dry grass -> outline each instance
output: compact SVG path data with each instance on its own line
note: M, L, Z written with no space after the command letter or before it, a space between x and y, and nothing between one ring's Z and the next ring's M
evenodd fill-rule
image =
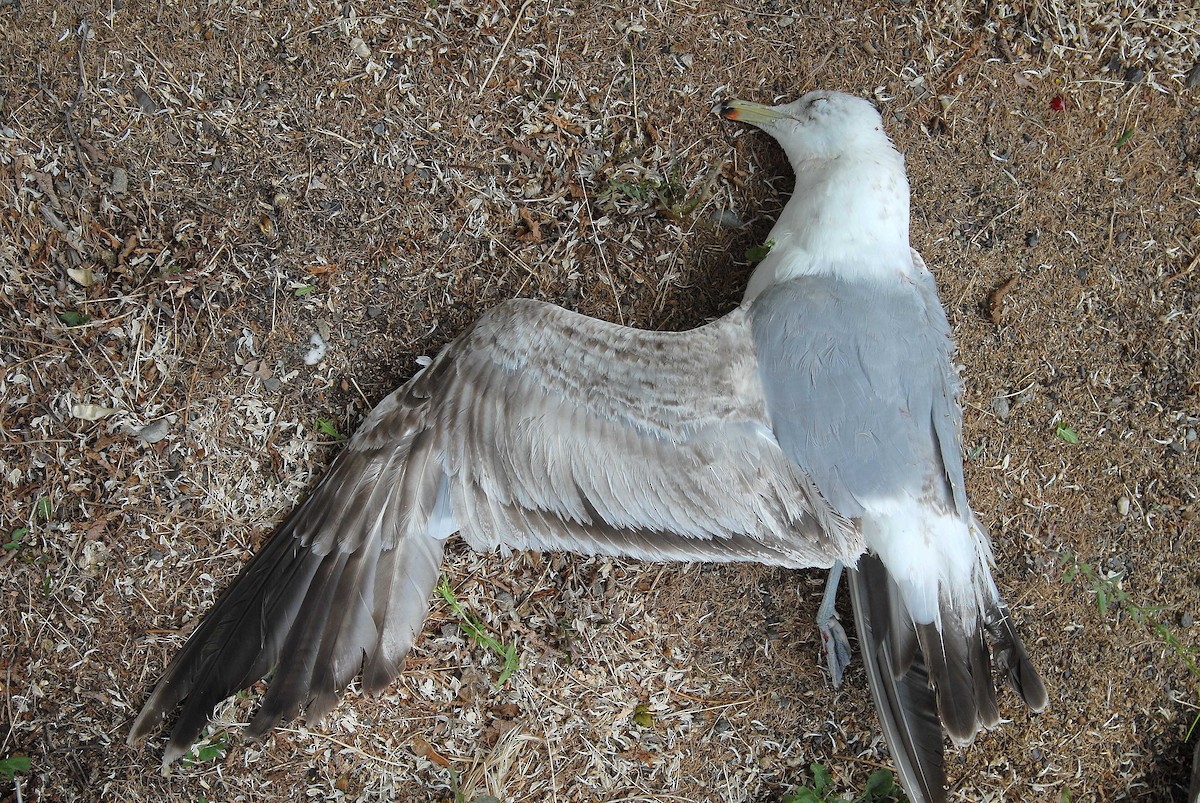
M33 766L6 800L425 799L446 795L453 768L468 795L488 790L506 800L777 800L818 759L849 789L887 760L860 672L834 693L820 670L812 626L822 578L751 567L668 567L547 555L483 556L454 549L446 568L457 595L520 650L521 670L497 691L497 657L466 640L443 605L436 605L406 674L380 701L352 694L324 724L287 727L266 745L244 744L236 734L253 701L239 698L223 710L227 756L159 778L156 755L124 748L126 724L184 634L276 521L312 485L335 448L319 418L346 434L375 402L491 303L524 294L641 327L686 328L732 307L746 279L745 249L760 242L788 192L785 161L767 140L707 113L717 98L790 99L814 84L876 96L909 163L914 189L914 238L939 278L966 363L968 472L976 507L994 529L1000 581L1024 625L1051 694L1051 710L990 732L951 760L957 800L1175 799L1185 776L1184 732L1197 711L1196 678L1151 629L1096 606L1092 588L1061 578L1064 549L1121 578L1124 588L1194 650L1200 390L1200 89L1186 85L1200 56L1200 22L1189 4L859 5L843 9L652 2L622 7L450 1L399 11L317 2L300 7L0 4L0 435L3 706L0 756L30 755ZM328 345L323 361L306 364L314 333ZM1061 424L1079 433L1079 445L1054 435Z

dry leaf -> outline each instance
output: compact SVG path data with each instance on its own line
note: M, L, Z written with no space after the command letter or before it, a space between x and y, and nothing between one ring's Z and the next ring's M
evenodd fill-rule
M96 421L112 415L118 411L117 409L93 404L73 404L70 409L70 414L74 417L82 420L91 421Z
M425 739L419 736L415 736L412 740L411 745L413 751L416 755L424 757L438 765L444 767L448 767L451 763L449 759L442 755Z
M67 268L67 272L71 279L83 287L90 287L97 282L94 272L91 267L85 267L83 268Z

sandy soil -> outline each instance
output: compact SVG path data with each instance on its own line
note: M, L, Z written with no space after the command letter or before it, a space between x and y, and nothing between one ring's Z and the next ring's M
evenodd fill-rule
M254 694L225 706L203 762L160 776L156 743L136 752L123 744L129 721L189 626L308 487L368 408L491 304L520 294L640 327L686 329L732 308L750 271L745 252L760 242L790 191L786 161L766 136L717 118L709 109L726 96L773 102L821 85L875 97L911 169L914 240L938 278L964 362L969 491L994 535L998 578L1048 684L1050 709L1032 718L1005 695L1006 724L950 756L955 801L1180 799L1198 705L1197 632L1200 369L1200 22L1189 4L865 4L661 2L622 5L437 1L397 10L358 4L110 3L0 2L0 469L0 589L0 759L29 756L30 770L0 784L3 800L425 800L493 794L505 801L778 801L821 761L848 795L887 759L859 664L835 693L820 666L813 621L822 577L754 567L664 566L550 555L480 556L456 546L445 569L457 594L502 641L517 641L521 669L498 690L498 657L466 638L445 604L434 604L422 641L392 692L375 701L353 692L325 723L288 726L263 746L240 739ZM306 364L314 333L329 345L322 361Z

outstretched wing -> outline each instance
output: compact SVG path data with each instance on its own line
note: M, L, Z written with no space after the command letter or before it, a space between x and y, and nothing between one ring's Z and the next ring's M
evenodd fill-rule
M184 707L163 757L166 764L184 754L204 726L216 703L276 668L276 675L248 732L259 736L303 707L310 720L325 714L360 668L368 691L382 690L395 676L425 617L445 538L457 530L474 547L537 548L666 560L758 561L797 568L854 561L864 548L857 528L833 512L809 479L782 451L769 422L747 312L742 308L711 324L685 333L648 332L612 325L539 302L519 299L494 309L372 411L311 497L293 512L206 617L168 667L130 731L132 744L182 702Z

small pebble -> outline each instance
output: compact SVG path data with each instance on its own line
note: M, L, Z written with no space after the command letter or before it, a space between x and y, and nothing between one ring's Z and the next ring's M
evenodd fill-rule
M1114 52L1107 63L1105 69L1109 72L1115 74L1121 69L1122 63L1119 54Z
M1007 420L1010 413L1010 404L1006 396L999 396L994 398L991 404L992 409L996 416L1002 420Z
M1039 232L1035 230L1027 233L1025 237L1025 243L1027 247L1035 247L1039 238Z
M1194 617L1188 612L1183 612L1180 617L1179 622L1180 626L1184 628L1190 628L1194 623Z
M386 124L382 122L378 122L373 128L373 133L377 136L382 137L386 135L387 129Z
M168 435L170 426L166 419L158 419L143 427L135 433L136 437L140 440L146 443L151 444L157 443Z
M133 89L134 98L144 113L149 114L155 114L158 109L157 103L153 99L146 91L139 86Z
M369 318L376 318L382 315L383 311L382 307L375 305L369 305L366 307L366 311Z
M718 225L725 228L739 228L744 225L744 221L735 211L727 209L713 211L710 215L710 219Z
M120 167L114 167L112 171L112 178L110 183L110 187L113 194L117 196L121 196L126 194L128 186L128 176L126 171Z
M1146 72L1143 68L1136 66L1131 66L1125 71L1124 80L1128 83L1140 83L1146 76Z
M1196 63L1191 69L1186 76L1185 85L1190 90L1195 90L1200 89L1200 63Z
M1129 513L1130 507L1130 499L1126 496L1123 495L1116 500L1116 507L1119 515L1123 517Z

